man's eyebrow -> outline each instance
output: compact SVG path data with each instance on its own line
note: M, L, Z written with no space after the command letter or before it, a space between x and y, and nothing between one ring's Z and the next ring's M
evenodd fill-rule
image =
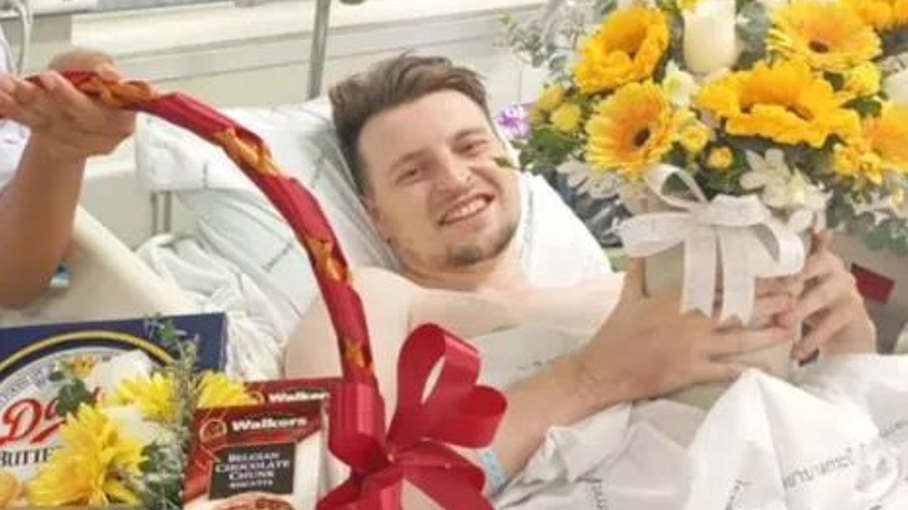
M477 135L487 135L487 130L482 127L471 127L462 129L455 133L451 138L452 141L457 141L470 136Z
M422 156L423 152L422 150L417 150L405 154L394 161L390 166L390 168L392 171L404 165L412 162L418 160Z

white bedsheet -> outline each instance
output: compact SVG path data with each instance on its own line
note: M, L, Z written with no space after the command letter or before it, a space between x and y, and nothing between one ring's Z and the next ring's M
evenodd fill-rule
M513 510L557 509L586 510L904 510L908 505L908 357L865 355L831 358L799 372L791 384L752 370L739 379L708 413L672 401L661 400L609 409L576 426L552 429L523 472L496 501L496 508Z

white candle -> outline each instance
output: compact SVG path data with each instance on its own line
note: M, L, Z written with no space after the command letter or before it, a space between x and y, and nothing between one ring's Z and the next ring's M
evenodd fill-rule
M692 11L684 13L684 55L688 69L697 75L708 75L720 70L731 68L737 60L740 52L736 31L736 6L734 0L701 0Z

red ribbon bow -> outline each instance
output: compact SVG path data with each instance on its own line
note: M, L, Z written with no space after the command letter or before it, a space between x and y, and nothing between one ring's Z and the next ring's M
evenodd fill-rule
M403 346L398 365L398 401L395 414L386 437L383 399L374 385L351 382L342 383L332 394L330 417L331 435L329 441L331 451L352 468L352 472L347 481L320 501L317 510L395 510L401 508L401 488L405 479L448 510L479 510L492 508L481 492L484 482L483 472L444 443L470 448L482 447L490 443L506 408L505 398L494 389L476 384L479 371L479 358L475 349L436 326L426 325L414 330ZM431 374L440 359L443 365L430 395L422 401Z

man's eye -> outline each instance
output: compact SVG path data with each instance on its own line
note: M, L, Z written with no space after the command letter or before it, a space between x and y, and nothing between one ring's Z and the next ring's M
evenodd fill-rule
M488 144L485 140L479 140L477 141L473 141L468 143L463 146L463 152L469 154L474 155L482 152Z
M419 176L420 172L420 168L412 168L402 172L398 175L397 182L403 184L405 184L416 180Z

